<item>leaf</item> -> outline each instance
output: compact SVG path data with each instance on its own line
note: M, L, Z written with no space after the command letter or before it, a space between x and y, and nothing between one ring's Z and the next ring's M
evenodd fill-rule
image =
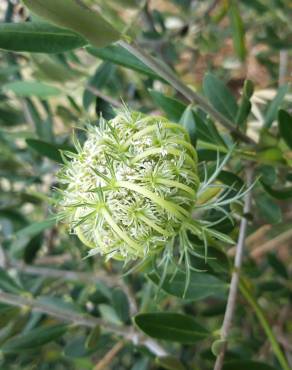
M41 140L33 139L26 139L26 141L27 145L33 149L41 155L49 158L50 159L60 163L63 163L62 157L60 153L60 150L68 150L73 152L75 151L73 147L68 147L68 146L52 144Z
M129 314L130 314L129 309L129 303L127 297L124 292L120 289L119 290L118 288L113 290L112 297L112 301L113 307L115 310L118 316L122 322L126 323L128 322L130 317Z
M184 104L178 100L170 97L168 97L161 93L157 91L150 89L149 88L149 92L154 101L167 115L169 119L174 121L175 122L179 122L186 108L187 108L185 104Z
M251 110L252 106L251 102L250 101L251 96L253 95L254 87L253 83L249 80L245 80L243 89L242 96L240 103L235 120L236 124L240 126L245 127L246 121Z
M14 81L16 82L11 82L3 85L2 88L6 91L10 91L16 94L17 96L22 97L30 97L34 96L39 98L44 99L54 96L60 95L61 94L61 90L57 88L40 82L32 81Z
M223 370L249 370L275 370L277 369L265 363L254 361L249 361L241 360L239 361L230 361L225 363L223 367Z
M190 316L177 313L142 313L144 314L139 314L134 317L134 321L138 328L151 337L164 340L178 342L187 344L191 344L207 337L209 333L207 330L200 325Z
M56 224L56 219L57 218L53 217L46 220L38 222L33 223L22 229L16 232L15 237L18 238L31 237L35 236L45 230L52 227Z
M213 354L213 355L217 357L220 353L222 349L223 349L225 345L226 346L227 341L226 340L218 339L216 340L212 343L211 350Z
M103 47L119 39L120 33L111 26L99 13L88 8L79 2L72 0L23 0L23 3L35 14L57 25L58 26L70 29L80 34L92 44L96 47Z
M264 127L266 128L270 128L274 120L276 119L278 110L282 103L286 94L288 91L288 84L287 84L285 85L284 85L279 88L277 93L273 100L272 100L268 106L265 116L264 123Z
M113 307L109 306L111 305L104 304L100 304L98 307L98 308L103 319L107 321L116 325L121 325L122 323L122 322L120 318L117 314Z
M259 212L263 218L267 221L272 224L275 224L281 222L282 218L282 213L280 208L277 204L272 201L272 199L263 193L259 194L255 197L255 201L258 208Z
M43 345L47 343L55 340L62 336L67 331L68 325L63 324L61 325L53 325L42 327L36 329L30 330L32 331L22 333L16 336L11 338L5 342L1 349L5 353L12 353L20 351L26 351L24 350L34 349Z
M196 123L191 105L187 107L183 113L180 119L180 123L186 130L189 134L191 141L194 147L196 146Z
M101 115L104 119L109 120L115 117L116 114L114 110L110 104L106 101L103 99L99 97L97 97L96 100L95 108L96 114L99 118Z
M185 288L186 284L186 274L182 272L178 272L173 279L172 274L166 276L164 281L161 287L167 293L187 300L191 300L196 301L201 300L213 295L217 296L225 296L226 292L228 288L228 285L217 278L211 275L204 272L201 273L197 272L190 272L190 280L188 288L185 294L184 293ZM152 273L147 275L156 285L160 285L160 278L156 273Z
M221 137L216 127L212 121L205 118L205 120L200 116L199 112L197 112L193 111L194 118L196 126L196 132L198 139L206 142L210 142L216 144L226 146L224 141ZM217 156L217 154L215 151L215 155Z
M215 109L221 113L234 123L238 109L236 101L234 97L228 88L214 75L210 73L207 73L204 78L203 83L203 89L205 94Z
M292 148L292 115L291 115L287 112L286 111L281 109L278 113L278 119L279 131L281 136L286 143L289 147L291 150Z
M155 361L157 365L161 366L163 369L170 370L186 370L186 369L182 363L176 358L172 356L165 356L161 357L157 357Z
M1 267L0 268L0 289L2 289L4 291L11 293L18 294L23 291L23 290L15 280Z
M87 44L87 41L77 34L65 29L43 22L26 22L24 23L4 23L0 24L0 48L6 50L22 52L51 53L62 53L73 49L82 47Z
M94 75L90 79L87 86L95 88L99 90L104 86L105 86L112 74L114 70L114 68L113 64L106 62L105 62L100 65L99 65ZM91 104L96 98L96 97L89 89L85 89L83 96L83 105L86 110L88 109Z
M245 39L245 35L244 28L240 12L238 1L234 0L229 0L228 8L229 18L230 20L232 33L233 41L234 48L239 59L242 61L245 59L246 54Z
M103 60L105 60L124 67L141 73L146 75L152 78L161 80L161 78L153 71L137 58L125 49L118 45L111 45L104 48L99 48L87 47L86 49L90 54L95 56Z
M266 192L272 197L276 199L284 200L292 198L292 187L289 187L281 189L275 189L264 183L266 182L261 181L261 183Z
M6 305L0 304L0 329L4 328L2 327L7 327L8 323L13 319L15 319L18 317L19 317L20 312L20 308L16 307L13 307L9 305Z
M87 338L86 339L85 344L85 348L91 350L95 348L96 348L98 341L101 335L101 330L100 326L97 325L96 327L91 330Z

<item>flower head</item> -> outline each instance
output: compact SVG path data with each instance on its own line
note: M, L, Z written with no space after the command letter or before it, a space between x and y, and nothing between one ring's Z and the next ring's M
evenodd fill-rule
M72 161L67 161L59 174L60 181L63 185L61 205L72 230L84 244L91 248L89 255L99 254L128 261L154 254L164 248L169 240L178 234L182 226L190 220L199 184L197 173L197 154L190 142L188 134L183 127L162 117L145 115L138 112L130 112L125 109L109 122L101 118L99 126L89 126L83 147L76 141L77 154L70 154Z

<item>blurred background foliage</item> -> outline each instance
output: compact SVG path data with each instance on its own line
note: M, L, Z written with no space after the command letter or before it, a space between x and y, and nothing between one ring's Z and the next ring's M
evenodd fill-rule
M186 297L182 299L184 276L179 274L171 281L166 280L158 292L159 276L147 265L124 277L121 263L104 262L101 258L83 259L87 250L74 235L70 235L65 225L56 223L54 216L54 189L57 185L56 173L62 160L59 149L73 150L72 135L74 129L82 142L84 136L83 129L88 122L98 124L98 117L111 118L124 102L129 108L152 114L161 113L187 127L198 150L200 163L206 163L208 172L214 169L218 151L224 154L228 145L237 139L197 106L192 105L157 73L118 44L99 47L84 45L82 37L69 37L66 44L49 42L43 53L32 53L35 44L19 39L19 29L10 29L8 39L6 23L20 24L38 20L19 1L1 1L0 49L0 90L0 244L0 369L129 369L133 370L168 369L211 369L220 346L219 333L225 308L234 248L210 246L208 264L194 259L193 266L207 271L203 273L193 273ZM273 332L281 352L288 362L292 363L291 277L292 199L292 96L288 89L291 81L292 7L290 0L222 0L194 1L188 0L118 1L87 0L86 4L92 9L96 9L121 32L127 32L141 47L175 70L182 81L207 99L213 107L256 143L252 148L246 143L238 144L237 150L218 180L238 190L243 184L245 167L252 163L257 181L252 191L252 207L242 274L248 293L239 295L224 370L247 369L267 370L284 368L266 334L261 321L262 315ZM236 239L242 209L232 205L225 210L231 212L236 222L224 221L215 227ZM188 340L179 332L174 335L168 326L174 322L175 329L195 326ZM223 215L211 210L206 217L215 221ZM181 316L160 316L162 312L175 312ZM139 312L134 324L131 318ZM192 322L188 314L197 320Z

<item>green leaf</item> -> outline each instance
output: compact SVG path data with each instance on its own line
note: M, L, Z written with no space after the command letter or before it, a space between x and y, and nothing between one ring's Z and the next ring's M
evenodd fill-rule
M279 88L277 93L273 100L272 100L268 106L265 116L264 123L264 127L269 128L270 128L274 120L276 119L278 110L280 107L288 90L288 84L284 85Z
M79 2L72 0L23 0L23 3L35 14L57 25L58 26L70 29L80 34L92 44L96 47L103 47L119 39L120 33L111 26L99 13L88 8Z
M215 109L221 113L225 116L230 120L234 122L237 114L238 108L236 101L230 90L214 75L210 73L207 73L204 78L203 83L203 89L205 94Z
M60 337L67 331L68 325L63 324L61 325L53 325L42 327L36 329L30 330L32 331L22 333L12 338L5 342L1 349L5 353L12 353L20 351L26 351L24 350L34 349L54 340L58 339Z
M268 222L272 224L275 224L281 222L282 218L282 213L280 207L275 203L274 203L270 197L263 193L259 194L255 197L255 201L258 208L259 212L264 219Z
M249 370L275 370L277 369L267 364L261 362L251 361L239 360L241 361L234 361L226 362L223 367L223 370Z
M268 185L261 181L261 183L266 192L272 197L276 199L284 200L292 198L292 187L289 187L281 189L274 189Z
M230 20L233 39L233 42L234 48L239 59L242 61L245 59L246 54L245 39L245 35L244 28L242 20L240 13L239 5L237 0L229 0L228 8L229 18Z
M51 53L60 53L81 47L87 44L86 40L79 35L68 30L43 22L27 22L23 23L4 23L0 24L0 48L11 51L24 52Z
M236 124L240 126L245 127L246 121L251 110L252 105L251 104L250 99L253 94L254 88L254 87L253 83L249 80L245 80L243 89L242 96L240 103L235 120Z
M60 95L61 94L61 90L57 88L40 82L32 81L14 81L16 82L11 82L6 84L2 86L3 90L7 91L11 91L20 97L30 97L34 96L39 98L44 99L54 96Z
M180 119L180 123L186 130L189 134L191 141L194 147L196 146L196 123L194 115L191 104L190 106L187 107L183 113Z
M186 293L184 294L186 283L186 274L182 272L178 272L173 279L172 274L166 276L164 281L161 287L167 293L187 300L191 300L196 301L201 300L213 295L218 296L224 296L228 289L228 285L217 278L216 277L206 273L190 272L190 281ZM156 273L152 273L147 276L157 285L161 284L160 283L160 278Z
M103 87L105 86L112 74L114 69L114 67L112 63L104 62L99 65L94 75L90 79L88 83L88 86L95 88L99 90ZM83 105L86 110L88 109L91 104L96 98L96 97L89 89L85 89L83 97Z
M214 355L215 356L217 357L226 344L226 340L219 339L217 340L216 340L212 343L211 350Z
M291 115L287 112L284 110L279 110L278 115L278 119L279 131L281 136L286 143L289 147L291 150L292 148L292 115Z
M7 271L5 271L1 266L0 269L0 289L2 289L4 291L11 293L18 294L23 291L23 290L15 280L9 275Z
M17 319L15 318L19 317L20 312L20 308L7 305L0 304L0 329L4 328L2 327L7 327L7 324L13 319Z
M41 155L60 163L63 163L62 156L61 158L60 150L75 151L73 147L68 147L63 145L59 145L48 143L44 141L35 139L26 139L26 141L27 145L33 149Z
M112 297L112 301L113 307L121 321L125 323L129 320L130 316L128 315L130 314L129 309L129 303L127 297L124 292L121 289L117 288L113 290Z
M178 100L170 97L168 97L161 93L157 91L150 89L149 88L149 92L155 103L165 112L169 119L175 122L179 122L183 114L187 107L187 106Z
M96 348L98 340L100 339L101 331L101 330L100 326L97 326L91 330L87 338L86 339L85 344L85 348L90 350Z
M190 316L177 313L145 313L143 314L139 314L134 317L134 321L138 328L151 337L164 340L190 344L194 343L207 337L209 333L205 328L200 325Z
M157 357L155 361L157 365L161 366L163 369L170 370L186 370L186 369L182 363L176 358L172 356L165 356L161 357Z
M100 304L98 307L98 308L103 319L107 321L116 325L121 325L122 323L122 322L120 318L117 313L112 306L105 304Z
M224 141L221 137L216 127L212 121L206 118L205 120L200 116L198 112L193 111L194 118L196 127L196 133L199 140L216 144L226 146ZM217 153L214 154L217 155Z
M152 78L161 80L161 78L141 61L119 45L111 45L104 48L99 48L87 47L87 51L91 54L103 60L105 60L124 67L141 73L146 75Z
M45 230L52 227L56 224L56 219L57 218L53 217L46 220L38 222L33 223L26 227L16 232L15 236L16 238L33 237Z

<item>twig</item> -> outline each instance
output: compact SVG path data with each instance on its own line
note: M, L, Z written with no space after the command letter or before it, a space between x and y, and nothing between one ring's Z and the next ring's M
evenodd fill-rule
M250 254L252 258L256 259L260 257L264 254L283 245L287 241L292 238L292 229L289 229L271 240L256 248Z
M97 326L102 326L104 330L108 331L134 343L134 345L140 344L145 346L154 354L158 356L164 356L168 353L157 343L154 340L146 338L131 327L125 326L119 326L108 323L101 319L84 314L74 313L70 311L62 309L58 309L50 306L35 299L3 292L0 292L0 302L10 305L20 307L29 307L33 312L37 312L49 315L55 317L64 322L70 322L76 325L80 325L91 328L95 328Z
M97 89L93 86L92 85L88 85L84 88L89 91L94 95L98 97L99 97L113 106L118 108L122 107L122 103L102 93Z
M167 68L160 62L147 53L135 43L128 43L122 40L118 42L118 44L140 60L176 89L178 91L191 103L197 104L207 113L219 122L223 126L227 129L236 137L247 143L254 144L254 141L240 131L236 129L235 125L228 119L215 109L204 99L183 83L180 80L171 70Z
M124 345L124 341L122 340L118 342L106 353L106 354L96 365L93 370L104 370L112 361L119 352L120 352Z
M229 293L226 308L223 322L221 330L221 339L223 342L223 344L215 363L214 370L221 370L223 366L224 359L227 346L227 341L233 318L234 313L239 281L240 271L241 266L242 262L243 252L248 222L247 218L243 216L241 220L240 227L239 235L237 244L234 265L234 269L231 280ZM244 215L249 213L251 208L251 190L245 195L244 208ZM249 167L246 171L246 177L247 187L250 187L252 183L253 173L253 169Z

